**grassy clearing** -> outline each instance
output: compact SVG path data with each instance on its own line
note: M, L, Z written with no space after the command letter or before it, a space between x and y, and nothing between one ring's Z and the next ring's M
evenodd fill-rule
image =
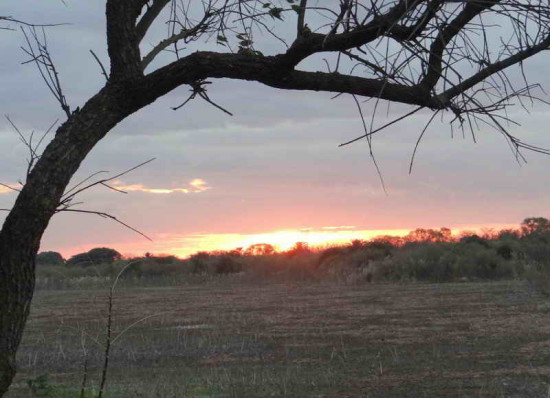
M237 276L224 276L205 282L176 287L123 288L115 294L114 337L136 321L155 314L127 331L114 342L106 397L476 397L547 397L550 390L550 300L526 282L508 281L486 283L410 284L359 284L325 283L280 284L247 281ZM82 380L84 351L88 360L88 390L97 389L99 382L108 288L95 290L43 290L36 293L31 315L18 358L20 370L9 398L33 396L26 381L47 373L57 396L78 397Z

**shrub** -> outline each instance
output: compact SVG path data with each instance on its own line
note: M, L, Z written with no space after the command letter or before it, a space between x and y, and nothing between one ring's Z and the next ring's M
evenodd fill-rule
M235 259L229 255L221 255L216 259L215 264L214 272L217 274L224 274L237 273L242 271L242 264Z
M469 244L460 248L460 251L456 257L453 268L453 272L456 278L485 279L499 279L514 276L514 269L512 264L499 255L496 250L477 244Z
M395 261L395 268L394 275L400 280L416 280L447 281L452 279L452 264L454 259L452 252L448 250L449 244L424 244L408 245L401 250L398 254L394 255Z
M73 256L67 261L67 265L71 265L88 266L96 264L106 263L110 264L117 260L120 260L122 256L120 253L113 249L107 248L95 248L85 253L81 253Z
M60 253L52 251L45 251L47 252L42 252L37 255L36 260L37 264L44 265L63 265L65 264L65 260Z
M489 247L489 243L487 239L480 237L476 234L472 234L472 235L463 236L460 240L459 242L463 244L477 244L487 248Z
M189 261L191 265L191 269L192 273L199 274L207 273L208 269L208 261L210 257L210 254L206 252L199 252L189 257Z
M525 280L526 280L529 287L536 292L550 298L550 266L545 266L538 264L529 264L526 268L524 275Z

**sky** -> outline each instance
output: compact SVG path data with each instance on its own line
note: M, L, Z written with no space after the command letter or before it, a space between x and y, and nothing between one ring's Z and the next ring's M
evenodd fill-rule
M411 229L448 227L458 230L517 226L525 217L549 215L550 190L549 177L550 157L526 152L527 164L518 164L503 137L489 128L481 127L474 142L471 136L452 135L447 117L434 121L421 142L411 175L408 170L415 143L431 114L423 111L375 135L372 146L385 184L385 191L364 140L341 148L337 145L364 133L354 100L348 96L333 97L326 93L282 91L246 81L213 80L208 92L210 97L233 113L232 117L197 99L176 112L171 109L189 97L188 87L181 87L119 124L95 147L74 178L70 186L101 170L105 179L153 158L152 162L112 181L112 186L125 191L125 195L99 186L81 194L82 208L109 213L152 238L152 242L110 220L92 215L61 213L54 216L42 240L41 250L54 250L68 256L100 246L112 247L125 254L168 253L185 256L200 250L230 249L260 242L274 243L283 249L295 241L326 243L389 233L402 234ZM107 64L103 2L6 0L2 3L11 16L37 23L66 22L70 24L47 29L49 47L58 70L66 96L73 108L80 106L103 85L103 76L89 49ZM22 52L23 38L21 32L0 31L0 111L11 119L24 134L40 134L56 120L63 121L63 113L31 64L21 64L29 58ZM15 185L24 178L28 153L7 120L0 118L0 145L4 150L0 162L0 183ZM516 105L508 113L521 125L509 127L523 141L550 149L550 113L547 105L536 105L527 111ZM549 90L550 77L546 71L550 55L544 54L526 62L528 77ZM412 109L402 104L376 111L375 125L379 126ZM16 194L0 186L0 208L10 208ZM370 119L374 108L367 103L363 109Z

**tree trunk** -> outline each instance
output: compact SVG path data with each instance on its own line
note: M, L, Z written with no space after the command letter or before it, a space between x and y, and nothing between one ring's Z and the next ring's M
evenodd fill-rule
M131 99L122 87L108 84L85 104L81 111L73 114L56 132L54 139L49 144L31 172L0 232L0 397L6 393L15 374L16 367L16 354L23 332L33 294L35 278L35 258L40 245L41 238L70 180L88 153L98 141L118 123L135 110L130 108Z

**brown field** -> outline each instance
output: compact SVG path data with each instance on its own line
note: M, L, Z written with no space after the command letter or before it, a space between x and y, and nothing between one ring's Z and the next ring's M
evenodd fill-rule
M423 284L376 284L348 285L339 283L279 284L240 281L238 277L222 277L213 281L186 286L145 288L121 288L115 293L113 346L107 384L108 397L486 397L550 397L550 300L522 282ZM32 397L25 381L47 373L53 385L62 385L54 395L80 397L84 358L88 358L87 386L97 389L101 370L107 300L106 290L46 290L37 292L19 357L20 371L9 397Z

